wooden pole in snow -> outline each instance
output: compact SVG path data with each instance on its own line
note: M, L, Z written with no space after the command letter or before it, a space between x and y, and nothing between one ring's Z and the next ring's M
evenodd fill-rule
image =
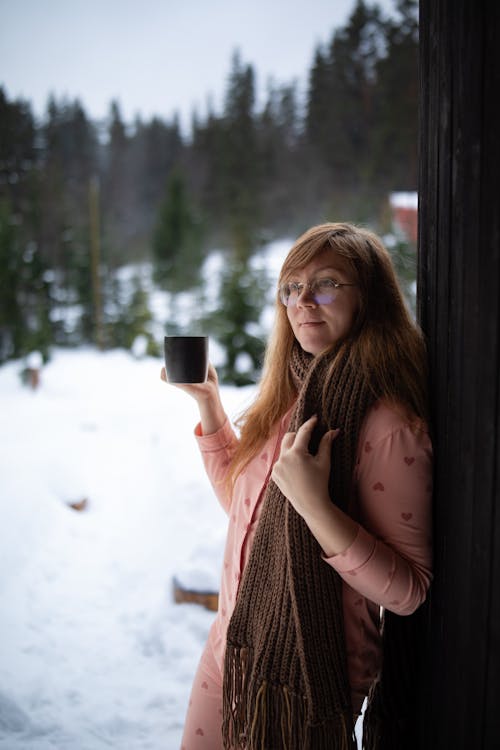
M100 242L99 197L100 193L98 177L92 177L89 184L89 203L90 225L91 274L92 282L93 311L95 336L96 344L100 350L104 349L104 336L102 314L102 300L99 269L100 265Z

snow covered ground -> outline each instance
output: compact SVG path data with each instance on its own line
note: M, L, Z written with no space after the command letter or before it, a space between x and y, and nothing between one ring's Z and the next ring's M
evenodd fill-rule
M89 349L56 352L42 372L40 389L32 391L20 383L21 362L11 362L0 368L0 750L177 750L191 682L213 614L196 605L174 604L171 591L172 576L176 573L217 586L226 522L208 484L192 433L197 418L196 406L187 395L159 381L160 359L137 360L122 350L101 354ZM222 388L228 414L234 417L248 403L253 389ZM79 513L67 505L86 498L88 509Z
M20 375L25 363L12 361L0 367L0 750L178 750L193 674L214 615L196 605L173 603L172 576L217 589L227 521L210 488L192 432L197 420L196 404L184 393L160 381L161 359L138 359L123 350L104 353L85 348L74 350L57 350L42 371L40 388L34 392L22 384ZM273 283L291 242L285 239L264 249L253 261L255 268L266 268ZM234 418L253 400L254 388L222 387L222 396L229 418ZM214 254L206 270L207 296L214 295L222 258ZM164 293L155 292L152 299L158 337L167 308ZM196 300L186 300L186 308L175 312L190 320ZM269 331L273 313L266 305L260 322ZM210 341L211 360L220 364L221 351ZM87 499L87 509L81 513L68 506Z

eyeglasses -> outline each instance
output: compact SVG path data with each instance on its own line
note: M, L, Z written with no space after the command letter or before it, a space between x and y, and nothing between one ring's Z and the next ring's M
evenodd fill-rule
M293 306L297 304L299 297L306 286L309 290L316 304L321 305L329 304L336 299L338 289L345 286L358 286L354 283L340 283L328 278L321 278L310 282L303 283L301 282L286 282L279 286L279 296L282 303L286 306Z

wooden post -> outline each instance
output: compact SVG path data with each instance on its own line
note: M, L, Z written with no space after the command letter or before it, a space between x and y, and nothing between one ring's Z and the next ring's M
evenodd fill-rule
M500 151L500 3L490 0L420 0L420 55L421 71L419 257L420 319L429 341L434 438L436 458L435 487L435 579L430 597L427 660L421 688L422 702L420 721L422 750L489 750L500 746L500 709L498 703L498 678L500 674Z

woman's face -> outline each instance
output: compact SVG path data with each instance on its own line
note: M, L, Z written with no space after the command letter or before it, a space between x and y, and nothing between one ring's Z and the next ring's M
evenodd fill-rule
M328 278L340 283L355 283L354 275L347 261L330 250L326 250L319 254L302 269L289 276L285 281L305 284L295 303L287 306L287 315L295 337L305 351L315 355L327 349L347 336L353 325L360 306L359 291L358 286L343 286L335 289L335 300L325 303L316 302L308 285L319 279Z

